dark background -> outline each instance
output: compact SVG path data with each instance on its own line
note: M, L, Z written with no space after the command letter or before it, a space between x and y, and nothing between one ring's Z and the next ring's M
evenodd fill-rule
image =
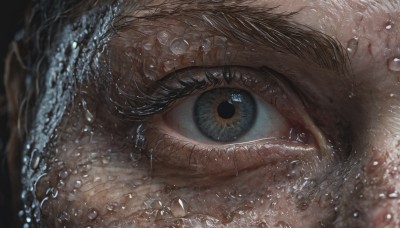
M5 105L6 101L4 94L4 85L3 81L5 57L8 51L8 46L17 31L21 29L24 23L24 13L30 1L26 0L2 0L0 3L0 163L0 228L16 227L16 224L12 224L12 214L10 204L11 192L9 188L8 171L7 173L6 159L4 155L4 151L5 143L8 138L7 134L8 130Z

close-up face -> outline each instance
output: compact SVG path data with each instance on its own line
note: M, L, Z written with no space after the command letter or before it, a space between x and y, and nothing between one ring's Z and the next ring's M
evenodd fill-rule
M43 1L34 2L27 12L26 24L12 45L6 63L5 85L8 98L9 115L12 126L7 149L11 186L15 193L16 212L23 227L400 227L400 2L396 0L199 0L75 1Z

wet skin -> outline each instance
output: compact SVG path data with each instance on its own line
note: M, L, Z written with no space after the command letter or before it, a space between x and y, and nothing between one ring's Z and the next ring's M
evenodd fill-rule
M265 9L265 13L275 14L297 12L288 19L303 30L320 32L317 36L324 34L338 42L347 56L346 61L331 65L318 60L323 58L306 57L268 45L256 44L230 35L211 22L217 20L207 13L214 10L225 11L227 15L237 15L230 8L230 3L205 3L201 6L191 3L185 5L168 3L128 7L129 2L116 7L116 14L130 16L118 30L102 40L97 36L89 36L89 42L84 44L60 37L59 43L72 45L72 51L57 51L54 60L69 66L85 67L84 63L94 62L92 71L75 71L78 82L71 99L63 98L61 78L69 73L49 66L49 82L57 73L56 86L47 85L48 91L38 105L34 128L28 135L23 174L23 201L25 205L26 223L40 223L45 227L129 227L136 226L264 227L400 227L400 158L399 154L400 108L400 54L400 2L396 1L288 1L274 1L260 0L235 5L236 9ZM189 116L194 97L212 88L224 87L244 89L275 108L283 121L271 124L278 130L267 132L261 130L248 139L228 143L211 141L187 126L195 124L181 115ZM140 103L144 94L160 99L158 82L179 87L179 80L204 79L209 71L220 82L191 91L190 95L178 97L156 112L147 104ZM86 44L93 58L76 57L76 64L65 60L74 57L75 50L82 50ZM231 82L223 78L224 66L229 66L234 76ZM171 10L171 14L158 17L150 17L160 10ZM105 16L98 26L110 30L109 23ZM48 107L49 97L58 97L56 105ZM99 40L99 48L92 50L90 41ZM96 26L93 33L102 33ZM139 107L145 107L141 116ZM332 60L335 54L326 56ZM336 57L343 57L339 52Z

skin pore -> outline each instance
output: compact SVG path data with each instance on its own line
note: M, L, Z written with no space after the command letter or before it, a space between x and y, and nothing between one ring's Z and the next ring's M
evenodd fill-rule
M39 27L35 36L24 35L9 56L8 97L19 97L11 107L10 116L18 116L8 149L15 190L22 178L20 216L26 226L63 227L195 227L400 227L399 137L400 35L400 4L397 0L367 1L256 0L252 1L194 1L145 0L116 2L100 1L87 5L65 6L68 17L54 15L55 23ZM216 142L199 133L190 115L196 97L214 88L233 88L249 91L261 105L265 103L276 109L278 117L270 124L271 132L261 128L237 142ZM19 156L23 156L21 177L15 172ZM16 84L27 89L25 93L12 91ZM34 23L26 28L26 34L33 34ZM23 50L24 45L34 45L32 52ZM40 13L33 10L32 17L34 22Z

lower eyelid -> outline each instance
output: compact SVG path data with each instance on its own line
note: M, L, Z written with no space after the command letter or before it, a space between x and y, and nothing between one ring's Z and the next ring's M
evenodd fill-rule
M162 130L149 128L146 132L148 139L154 142L159 142L152 148L147 148L148 151L152 151L152 160L154 172L162 176L164 172L158 173L157 169L172 169L168 175L173 171L175 176L189 177L198 177L211 176L211 177L235 175L242 170L255 169L261 166L275 165L280 162L290 160L301 160L305 161L318 160L317 155L317 147L314 145L308 145L277 139L263 139L250 142L233 144L214 146L216 145L196 144L183 141L167 133L161 133Z

